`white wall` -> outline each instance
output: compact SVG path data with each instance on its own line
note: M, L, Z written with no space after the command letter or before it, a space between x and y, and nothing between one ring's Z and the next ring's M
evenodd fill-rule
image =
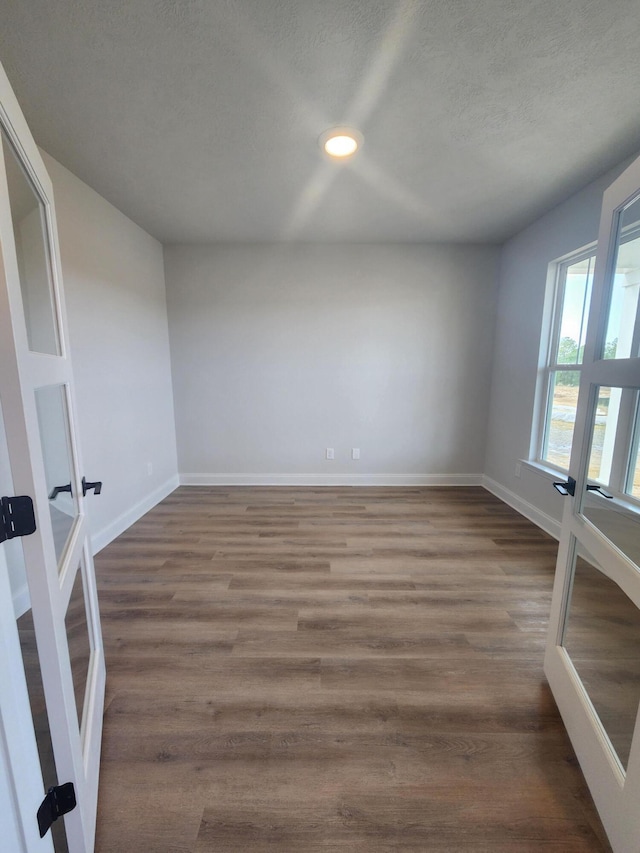
M44 161L53 182L59 235L85 475L88 480L103 480L102 496L88 495L87 505L95 549L104 546L177 485L177 466L162 246L72 174L43 152ZM149 462L154 472L148 474Z
M503 498L552 532L557 533L563 505L562 498L552 487L553 477L526 465L522 465L520 477L516 477L516 462L529 458L539 364L541 360L541 332L545 319L545 301L549 263L597 240L603 190L620 174L629 161L625 162L594 182L545 215L505 244L500 259L499 290L485 468L486 485Z
M336 245L285 245L165 246L165 259L180 472L185 482L455 482L478 481L483 469L493 330L497 248L484 246ZM324 460L327 446L335 448L335 462ZM361 461L351 461L350 449L360 447Z

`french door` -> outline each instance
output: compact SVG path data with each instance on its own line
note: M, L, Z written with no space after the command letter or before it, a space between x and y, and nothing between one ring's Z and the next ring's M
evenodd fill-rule
M88 490L99 491L101 483L87 483L83 475L74 410L73 378L69 353L52 187L42 160L7 79L0 66L0 497L27 496L33 500L35 531L23 537L0 535L0 589L11 598L0 605L0 641L5 655L0 682L0 748L5 782L12 790L14 822L24 853L49 850L88 853L93 850L105 677L105 669L92 556L84 507ZM54 825L55 836L36 820L35 802L43 799L43 790L65 785L66 809L72 805L68 783L72 783L77 805Z
M639 853L640 845L640 325L640 163L637 159L604 193L590 314L571 457L571 476L565 484L556 484L566 495L545 663L545 672L605 828L615 853Z

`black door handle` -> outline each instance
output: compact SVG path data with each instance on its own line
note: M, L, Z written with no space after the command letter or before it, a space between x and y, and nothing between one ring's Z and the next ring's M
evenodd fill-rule
M95 495L99 495L101 493L102 485L102 481L88 482L83 476L82 480L82 484L83 496L85 496L89 490L93 489Z
M613 499L613 495L606 494L599 485L587 485L586 487L587 491L593 491L597 492L605 498L608 499Z
M561 495L566 496L570 495L575 497L575 490L576 482L574 478L568 476L568 480L565 482L553 482L553 486Z
M71 483L63 486L55 486L49 495L49 500L54 500L59 493L66 492L72 493Z

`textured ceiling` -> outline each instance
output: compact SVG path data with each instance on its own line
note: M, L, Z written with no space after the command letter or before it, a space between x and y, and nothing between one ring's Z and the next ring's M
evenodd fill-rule
M311 241L501 241L573 191L640 148L640 5L637 0L305 0L0 0L0 57L39 145L162 242L307 240ZM366 137L361 153L347 165L330 164L322 156L316 140L327 127L339 124L356 125Z

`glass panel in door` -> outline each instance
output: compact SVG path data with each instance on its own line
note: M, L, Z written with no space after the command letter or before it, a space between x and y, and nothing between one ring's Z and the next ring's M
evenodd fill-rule
M638 405L638 392L632 389L616 387L596 387L597 401L591 431L588 476L591 482L582 498L580 514L593 525L617 548L635 564L640 567L640 505L634 497L638 467L637 458L636 437L640 428L640 409Z
M562 644L569 655L587 693L612 749L622 766L626 771L640 700L640 656L638 652L638 639L640 635L640 611L615 582L604 574L592 556L581 546L582 556L575 556L571 590Z
M18 630L33 722L45 789L59 784L55 764L50 725L45 700L45 696L36 641L32 612L30 607L17 621ZM68 848L64 824L64 820L58 820L51 827L55 853L67 853Z
M638 297L640 290L640 198L636 198L619 213L615 264L610 294L603 357L619 359L635 357L640 353L640 330L639 313L640 303Z
M78 507L77 496L73 495L71 450L66 389L65 385L54 385L36 389L35 394L39 428L43 454L48 497L57 560L60 568L65 547L78 515Z
M88 617L87 603L85 595L84 562L81 563L77 570L65 619L65 625L69 651L78 721L80 727L82 723L92 650L92 632Z
M33 183L16 154L4 130L0 128L8 186L15 247L29 347L32 351L56 355L60 354L59 335L53 293L53 285L45 207Z
M640 501L640 407L638 407L636 418L632 445L632 449L630 455L630 462L625 489L626 493Z

